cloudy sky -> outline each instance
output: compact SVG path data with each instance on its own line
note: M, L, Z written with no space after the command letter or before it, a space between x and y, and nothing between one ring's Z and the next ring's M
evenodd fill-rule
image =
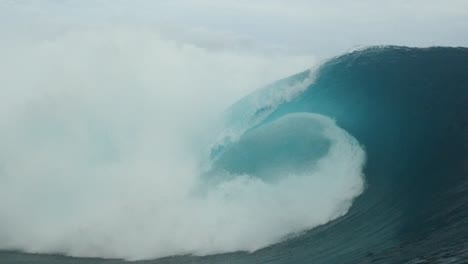
M13 1L5 0L0 3L0 20L4 31L22 31L32 34L42 31L59 31L71 26L93 27L105 24L136 24L142 27L156 28L175 39L179 39L206 47L220 49L231 49L294 54L314 54L320 57L328 57L361 46L389 44L416 46L431 46L435 45L460 46L468 46L468 0L453 0L447 1L431 0L423 1L419 0L407 1L402 0L384 1L361 0L355 1L334 0L326 1L286 0L217 0L194 0L148 1L144 0L130 1L119 0L81 1Z

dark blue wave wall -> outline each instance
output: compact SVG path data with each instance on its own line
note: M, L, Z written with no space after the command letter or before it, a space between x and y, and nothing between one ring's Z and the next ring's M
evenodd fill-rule
M320 232L310 232L310 247L321 247L323 251L304 254L304 259L313 259L317 256L323 256L324 263L344 263L348 260L370 260L401 261L420 258L440 258L461 255L468 239L468 48L436 48L418 49L398 47L383 47L359 51L331 60L320 69L317 81L297 100L281 106L270 116L270 120L290 112L303 111L320 113L336 119L337 124L349 132L365 147L368 158L365 174L368 185L366 192L356 201L349 215ZM316 244L313 233L323 236L323 241Z
M440 261L463 264L468 256L468 48L433 48L377 47L355 52L330 60L319 69L316 81L301 95L294 100L279 106L264 122L269 122L290 113L301 112L314 112L334 118L339 126L355 137L366 148L367 162L365 170L367 189L354 203L350 211L346 216L292 239L251 254L235 253L204 257L172 257L143 263L436 263ZM90 260L38 255L23 255L19 253L0 253L0 260L27 260L31 263L97 263L108 262L103 260ZM306 77L306 72L282 81L294 83Z

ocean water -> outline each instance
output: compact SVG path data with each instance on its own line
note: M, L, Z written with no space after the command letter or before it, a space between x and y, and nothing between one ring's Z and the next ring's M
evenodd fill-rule
M190 185L183 176L179 180L190 186L180 195L165 194L168 199L155 201L155 208L142 208L116 213L109 209L105 214L118 218L141 217L149 220L132 221L132 227L119 231L119 225L114 226L112 218L95 219L75 231L77 223L65 218L54 227L49 220L31 219L15 224L9 216L16 210L2 211L4 219L0 221L0 263L163 263L468 263L468 48L413 48L388 46L358 50L327 61L314 71L309 70L271 84L242 99L226 110L206 141L206 151L199 155L200 167L196 178L190 178ZM43 233L27 230L31 222L43 223L34 227L47 227ZM5 176L3 180L9 188L17 183ZM76 217L80 222L91 219ZM6 159L4 168L13 160ZM46 233L57 229L53 236Z

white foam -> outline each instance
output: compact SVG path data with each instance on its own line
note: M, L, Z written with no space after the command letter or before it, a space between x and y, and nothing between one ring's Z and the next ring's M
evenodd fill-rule
M360 170L363 156L359 148L340 130L330 125L331 136L336 140L336 148L341 149L324 162L323 177L307 177L311 182L293 178L278 185L270 185L246 176L224 183L204 197L194 196L192 191L198 180L200 152L206 140L202 135L206 125L228 105L251 89L308 67L310 58L283 57L211 51L185 43L180 43L162 38L157 32L147 29L103 27L91 30L70 30L52 37L22 39L1 44L0 55L0 88L1 108L0 123L0 248L46 253L62 253L75 256L142 259L189 253L202 255L240 250L252 251L280 240L284 235L313 227L345 213L351 201L362 189Z

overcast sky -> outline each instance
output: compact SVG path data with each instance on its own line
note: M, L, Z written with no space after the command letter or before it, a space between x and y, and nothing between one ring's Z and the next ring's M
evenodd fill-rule
M13 1L3 0L0 5L0 26L4 31L33 34L38 31L59 32L67 27L74 26L94 27L106 24L134 25L156 28L175 39L179 39L209 48L226 49L255 50L265 52L279 52L293 54L314 54L319 57L334 55L357 47L387 44L418 46L446 45L451 46L468 46L468 0L441 1L437 0L406 0L380 1L366 0L348 1L340 0L318 1L294 0L192 0L148 1L144 0L130 1L119 0L83 1Z

